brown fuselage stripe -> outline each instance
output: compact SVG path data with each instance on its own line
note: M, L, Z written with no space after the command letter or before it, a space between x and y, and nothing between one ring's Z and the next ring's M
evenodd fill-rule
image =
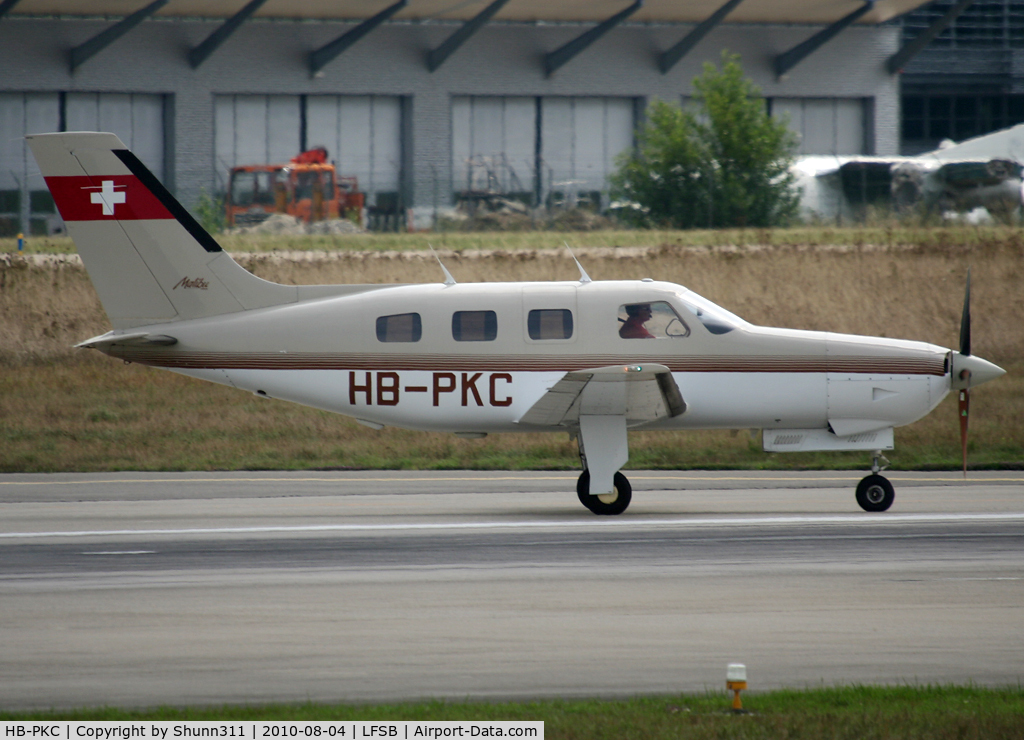
M942 376L946 374L945 357L881 357L859 356L824 357L722 356L664 357L584 356L504 355L485 356L329 354L283 353L230 353L176 352L163 349L114 346L106 350L109 355L130 361L162 368L187 369L334 370L541 372L568 372L606 366L654 363L664 365L674 372L819 373L838 373Z

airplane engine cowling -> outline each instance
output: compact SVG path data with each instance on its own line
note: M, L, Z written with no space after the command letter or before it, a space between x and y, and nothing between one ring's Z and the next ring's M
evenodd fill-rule
M828 417L830 425L837 436L908 424L924 416L938 404L948 391L948 381L943 377L924 375L910 377L878 376L856 376L847 374L829 373L827 377L828 387Z

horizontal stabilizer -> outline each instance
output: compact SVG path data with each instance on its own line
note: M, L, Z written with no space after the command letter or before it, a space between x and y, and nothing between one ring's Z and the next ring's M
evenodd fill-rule
M152 334L144 332L121 333L109 332L108 333L85 341L75 345L76 348L105 349L117 345L147 346L173 346L178 340L174 337L161 334Z

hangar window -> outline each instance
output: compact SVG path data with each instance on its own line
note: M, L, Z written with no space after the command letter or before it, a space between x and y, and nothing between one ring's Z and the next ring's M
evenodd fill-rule
M768 100L769 115L778 120L788 118L788 127L798 137L798 155L851 155L869 153L868 138L864 123L870 116L871 102L862 98L790 98L776 97Z
M664 301L627 304L620 306L618 312L619 336L628 339L642 339L653 338L658 339L687 337L690 332L688 327L670 305Z
M41 177L36 162L24 147L23 136L42 131L105 131L114 133L147 167L157 179L166 182L165 173L164 96L147 94L55 92L0 92L0 238L13 237L20 232L30 235L51 235L64 233L64 224ZM8 7L9 3L0 2L0 7Z
M567 309L540 309L528 311L528 333L531 340L558 340L571 338L573 333L573 319L572 312Z
M481 311L458 311L453 314L452 323L452 336L457 341L492 341L496 339L497 329L496 312L488 310Z
M376 334L379 342L416 342L420 341L422 334L421 316L417 313L402 314L378 317L376 321Z

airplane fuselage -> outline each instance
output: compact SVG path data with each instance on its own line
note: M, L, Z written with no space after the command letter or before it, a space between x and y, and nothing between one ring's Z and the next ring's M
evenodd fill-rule
M767 428L778 429L828 429L843 435L909 424L930 412L950 390L950 350L921 342L753 326L681 287L668 282L622 281L397 286L208 318L145 327L150 333L171 335L178 341L172 346L111 345L107 354L346 415L374 424L461 433L551 430L559 428L532 424L522 418L565 373L601 367L658 364L669 368L687 406L684 414L629 421L631 429ZM623 338L621 307L638 304L667 304L678 316L676 330L655 338ZM546 335L529 324L537 314L571 322ZM458 318L477 320L476 333L459 334ZM404 323L397 335L388 336L386 322L396 316Z

